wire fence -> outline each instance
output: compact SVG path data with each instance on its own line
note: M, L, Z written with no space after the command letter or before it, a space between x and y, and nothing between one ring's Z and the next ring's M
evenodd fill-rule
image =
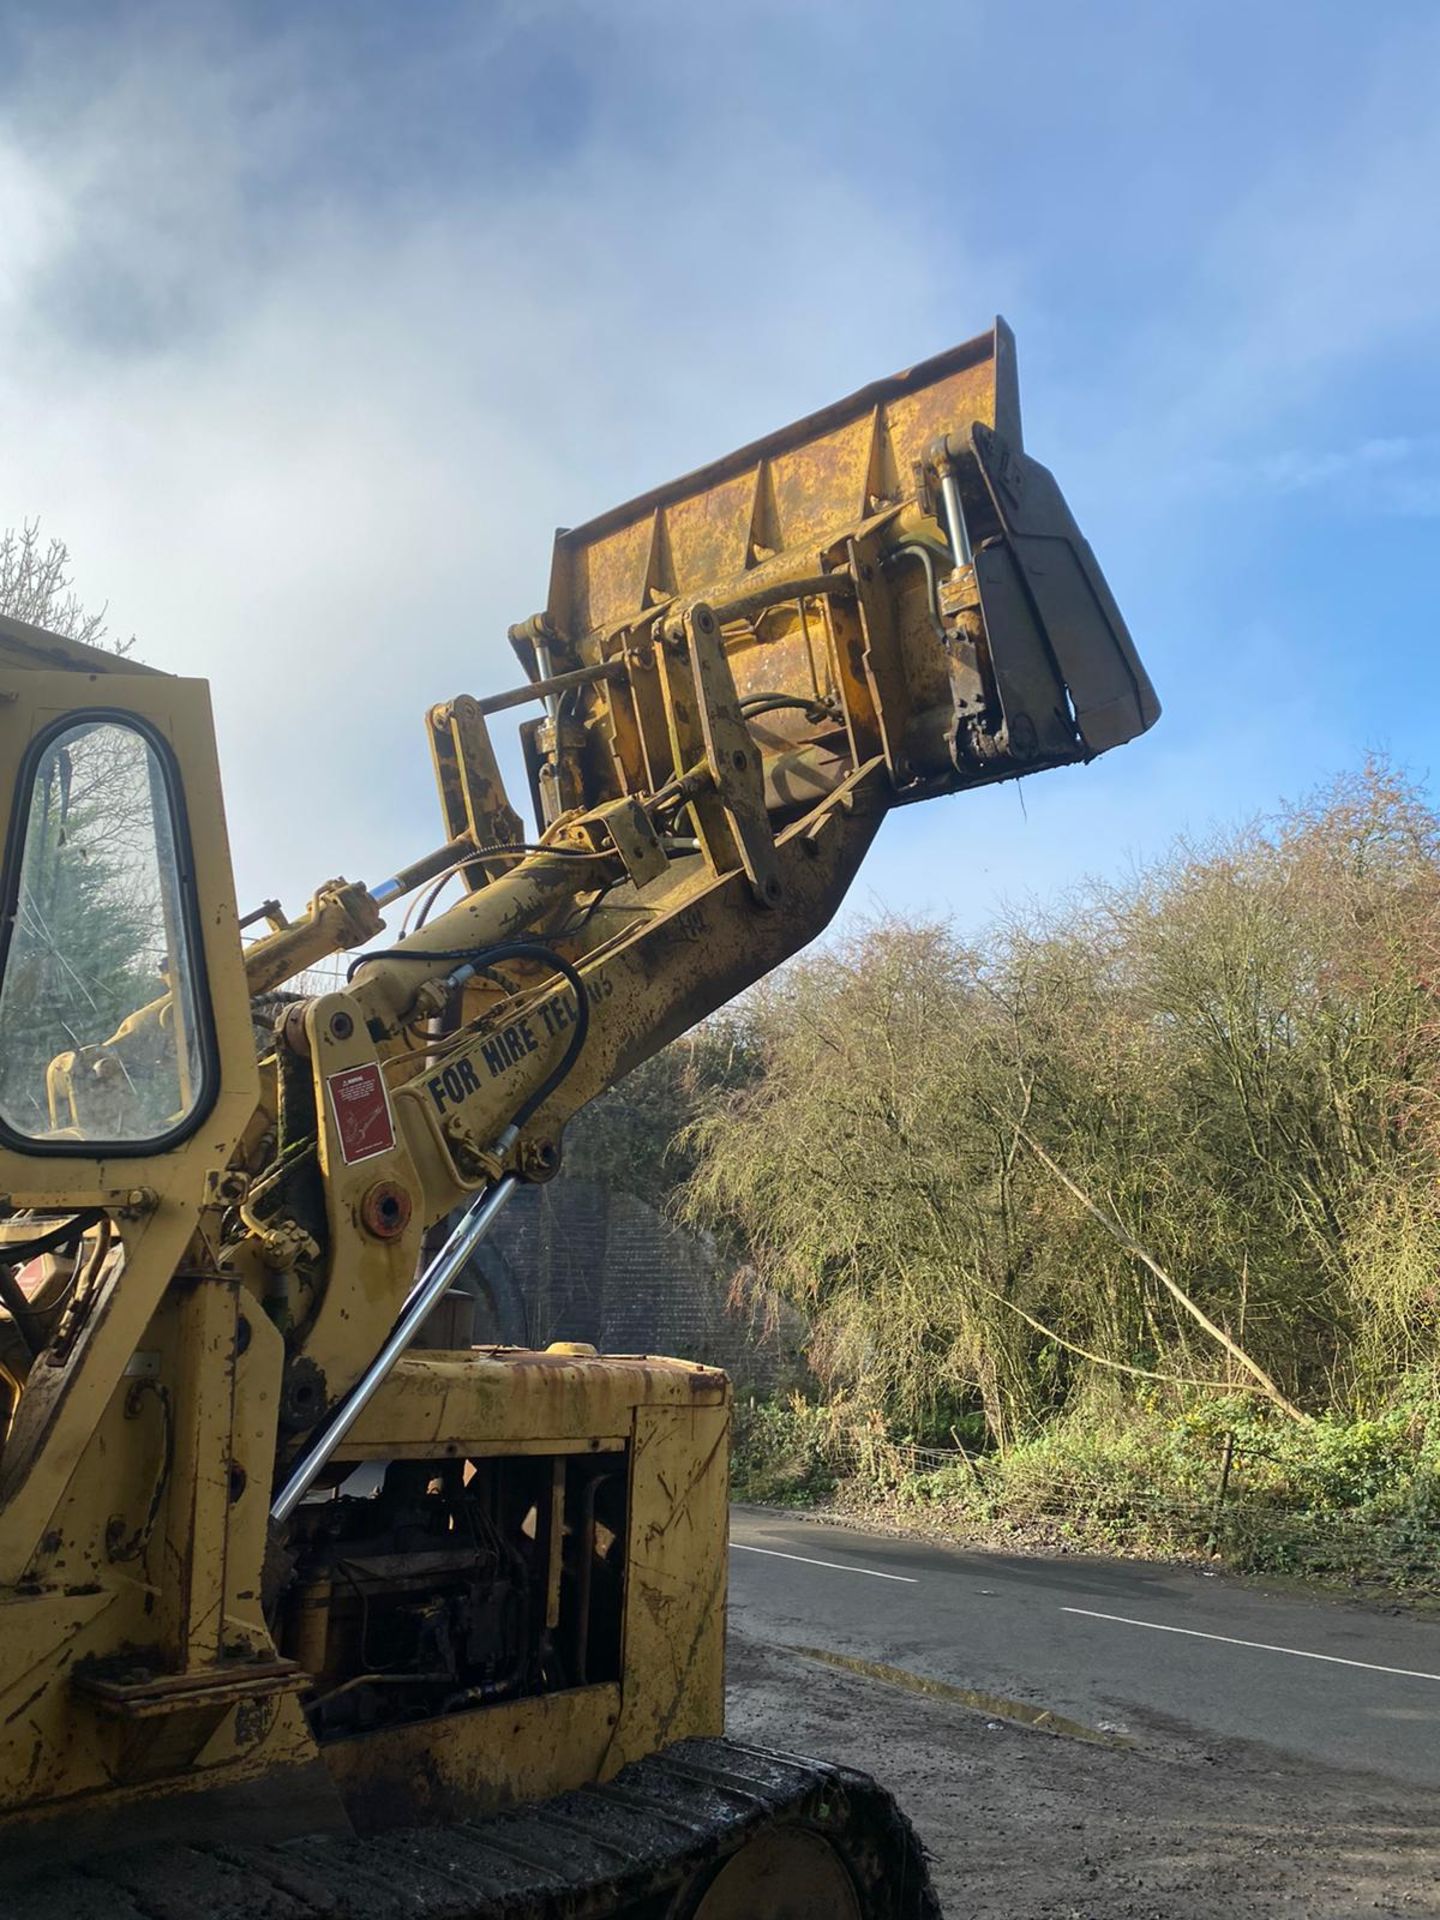
M832 1433L824 1449L837 1475L905 1507L945 1510L1081 1550L1168 1553L1214 1559L1242 1570L1329 1576L1440 1596L1440 1490L1419 1474L1406 1501L1385 1503L1362 1497L1346 1502L1327 1467L1282 1455L1233 1431L1190 1441L1182 1475L1168 1482L1143 1477L1098 1457L1068 1459L1057 1451L1015 1473L1013 1461L994 1452L907 1444L861 1428Z

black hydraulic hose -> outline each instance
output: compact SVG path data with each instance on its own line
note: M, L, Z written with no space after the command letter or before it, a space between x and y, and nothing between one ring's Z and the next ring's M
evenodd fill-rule
M590 1006L583 980L573 965L541 942L518 941L476 949L399 948L366 953L353 962L347 972L347 985L361 967L373 960L397 958L420 961L453 960L463 963L456 976L450 976L451 984L462 984L466 968L476 974L495 962L516 959L530 959L550 966L565 979L575 993L577 1008L575 1023L563 1058L514 1115L509 1125L519 1129L572 1071L588 1033Z
M571 921L559 931L563 937L572 938L586 926L597 911L604 903L610 893L627 882L630 876L622 874L597 891L595 898Z
M34 1310L15 1276L14 1269L81 1236L104 1217L104 1209L90 1209L73 1215L51 1230L24 1242L0 1243L0 1303L11 1316L33 1359L39 1353L40 1339L36 1329Z
M839 717L829 701L776 693L752 695L739 702L739 710L743 718L753 719L767 712L785 709L796 709L802 711L815 722L823 720L835 720Z
M539 1086L523 1103L512 1117L510 1127L521 1128L568 1076L577 1062L588 1033L590 1014L589 998L578 970L551 948L539 942L517 942L494 946L464 957L466 965L476 971L497 960L529 959L549 965L566 980L575 994L577 1010L575 1022L564 1055Z
M29 1240L9 1243L0 1241L0 1262L21 1265L42 1254L53 1251L87 1232L104 1217L104 1208L93 1208L73 1214L54 1228Z

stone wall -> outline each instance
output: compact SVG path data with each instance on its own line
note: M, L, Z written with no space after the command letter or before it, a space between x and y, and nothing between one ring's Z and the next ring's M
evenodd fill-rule
M731 1304L729 1282L708 1239L683 1230L636 1196L565 1175L546 1185L520 1189L480 1252L485 1285L476 1319L475 1338L543 1347L553 1340L580 1340L612 1353L657 1353L725 1367L739 1392L775 1390L802 1376L803 1319L790 1308L757 1313Z

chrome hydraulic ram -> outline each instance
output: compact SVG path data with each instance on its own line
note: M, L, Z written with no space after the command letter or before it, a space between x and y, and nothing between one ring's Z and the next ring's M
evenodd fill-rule
M318 1438L298 1462L269 1510L272 1523L283 1523L300 1502L431 1311L493 1225L519 1183L516 1176L507 1174L474 1200L412 1290L397 1322L373 1361L335 1411Z

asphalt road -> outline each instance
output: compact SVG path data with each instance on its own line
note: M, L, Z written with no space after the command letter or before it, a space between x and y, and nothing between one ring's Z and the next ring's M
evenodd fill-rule
M1208 1740L1249 1741L1286 1756L1421 1786L1440 1786L1440 1624L1318 1598L1273 1592L1196 1570L1091 1558L1040 1558L971 1552L737 1508L732 1513L731 1630L756 1644L842 1655L1049 1711L1098 1730L1127 1734L1142 1746L1193 1752Z

